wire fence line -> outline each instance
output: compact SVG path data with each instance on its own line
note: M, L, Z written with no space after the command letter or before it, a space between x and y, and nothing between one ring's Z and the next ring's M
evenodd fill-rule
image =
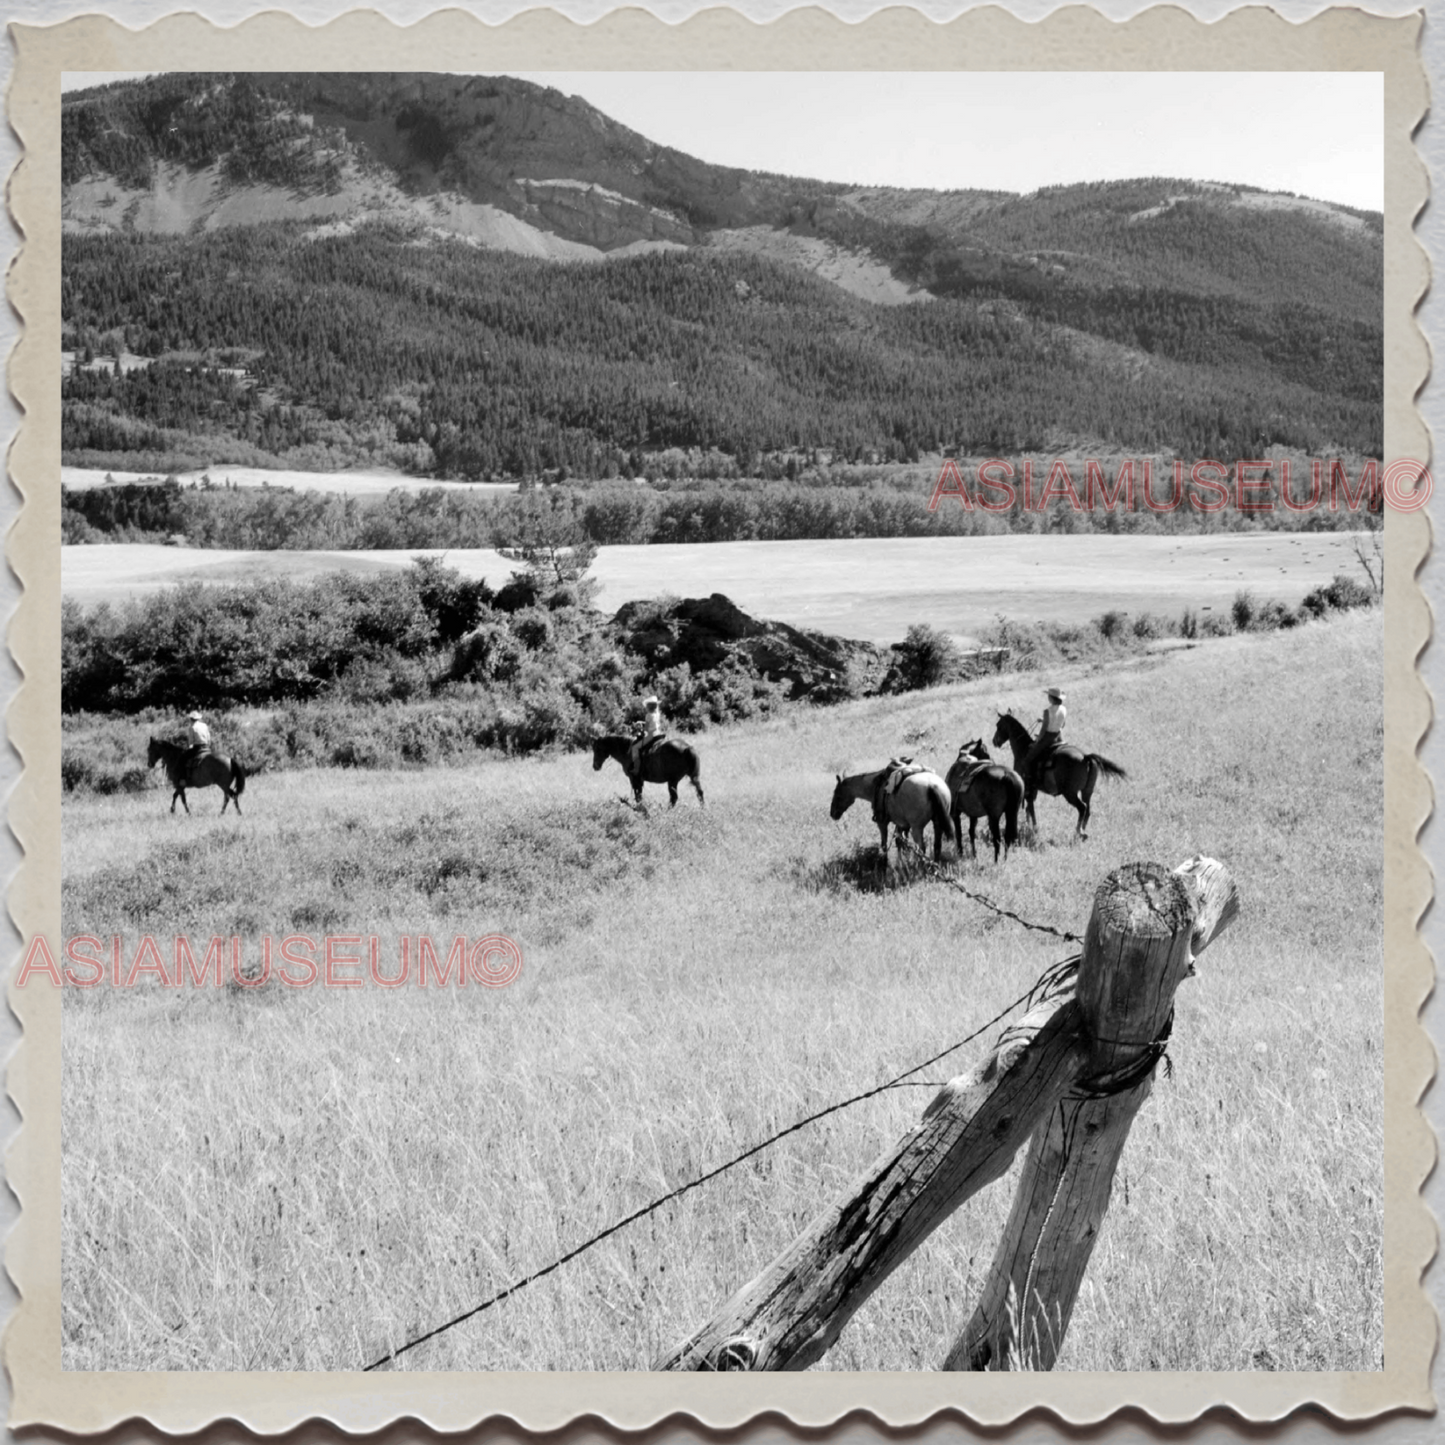
M1079 966L1079 954L1050 965L1030 989L973 1032L884 1083L816 1111L720 1165L673 1190L605 1228L549 1264L515 1282L465 1312L412 1339L363 1367L365 1372L376 1370L423 1344L490 1309L557 1270L625 1228L754 1157L781 1140L826 1117L892 1089L924 1086L930 1081L916 1081L911 1077L970 1043L1019 1008L1041 1002L1070 986ZM907 835L900 835L901 843L941 879L973 901L1027 929L1081 944L1081 936L1028 920L965 887L921 851Z
M967 1045L1022 1006L1031 1005L1067 983L1079 964L1077 955L1053 965L1031 988L974 1031L887 1081L810 1114L718 1166L671 1191L603 1229L546 1266L522 1278L467 1311L418 1336L366 1365L363 1371L372 1371L393 1361L405 1353L488 1310L549 1275L614 1234L739 1165L783 1139L828 1116L896 1088L914 1086L911 1077Z
M1031 921L1012 911L1002 907L986 897L967 888L939 864L930 859L905 832L899 838L900 846L904 847L937 877L973 901L1001 916L1016 922L1027 929L1056 937L1067 942L1082 943L1082 936L1050 926Z

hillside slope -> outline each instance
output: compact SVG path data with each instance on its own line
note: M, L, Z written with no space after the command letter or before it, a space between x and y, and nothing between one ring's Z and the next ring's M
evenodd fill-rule
M1222 457L1257 456L1276 446L1377 455L1382 441L1381 217L1251 189L1160 178L1052 188L1029 195L860 188L715 166L647 140L579 99L498 76L166 75L70 95L63 104L64 321L77 364L68 383L66 452L72 462L133 454L317 467L380 462L440 476L613 475L667 447L719 454L745 475L762 455L826 449L852 458L905 459L950 445L986 452L1071 443ZM146 358L154 375L95 376L117 351ZM881 306L929 316L885 319Z

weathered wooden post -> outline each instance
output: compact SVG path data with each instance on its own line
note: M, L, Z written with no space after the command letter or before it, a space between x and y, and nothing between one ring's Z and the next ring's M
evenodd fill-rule
M1086 935L1076 994L1080 1024L1095 1045L1083 1080L1065 1096L1033 1139L1007 1224L977 1308L946 1359L950 1370L1052 1369L1108 1204L1115 1170L1135 1116L1152 1089L1153 1069L1172 1020L1174 989L1192 970L1193 960L1238 913L1235 883L1218 862L1196 858L1172 875L1156 864L1118 870L1099 891Z
M1098 890L1074 986L1047 990L1023 1020L1004 1031L984 1064L947 1085L908 1134L697 1333L656 1361L655 1369L774 1370L805 1368L826 1353L852 1315L892 1271L962 1202L1004 1172L1016 1151L1031 1135L1037 1139L982 1301L947 1359L952 1368L1007 1368L1017 1352L1007 1307L1010 1291L1023 1305L1025 1351L1041 1369L1054 1363L1107 1200L1115 1163L1166 1037L1176 988L1202 950L1235 916L1238 895L1225 869L1208 859L1194 859L1172 874L1161 865L1137 864L1115 871Z

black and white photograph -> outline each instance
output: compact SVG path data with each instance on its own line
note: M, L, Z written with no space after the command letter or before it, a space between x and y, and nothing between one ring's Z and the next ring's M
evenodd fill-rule
M1386 1369L1386 534L1429 500L1427 464L1386 446L1386 105L1381 71L169 70L63 73L60 106L59 937L28 942L15 987L60 994L60 1367L67 1372L860 1372L1288 1374L1306 1401L1320 1379Z

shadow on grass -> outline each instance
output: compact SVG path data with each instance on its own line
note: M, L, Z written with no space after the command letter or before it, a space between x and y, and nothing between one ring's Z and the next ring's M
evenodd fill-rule
M916 857L905 853L900 856L891 852L886 864L876 845L855 844L848 851L817 863L797 862L793 869L794 881L807 892L882 894L937 877L935 871ZM949 860L945 859L944 868L949 868Z

